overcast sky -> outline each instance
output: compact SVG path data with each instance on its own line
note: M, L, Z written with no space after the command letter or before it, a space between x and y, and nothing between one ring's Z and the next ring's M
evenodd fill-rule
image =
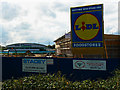
M5 45L17 43L38 43L47 45L50 44L54 44L54 42L53 41L57 39L59 37L70 31L70 7L82 6L96 4L103 4L104 6L104 33L107 34L118 34L118 1L120 0L58 0L60 1L56 0L1 0L0 3L0 44Z

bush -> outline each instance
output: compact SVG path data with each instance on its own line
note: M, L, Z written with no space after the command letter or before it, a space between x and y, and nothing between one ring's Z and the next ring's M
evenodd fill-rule
M93 90L99 89L97 90L106 89L104 90L111 89L119 90L120 86L120 70L116 70L114 73L114 76L109 78L105 80L100 80L96 81L86 80L80 82L78 81L73 82L66 79L64 75L62 77L61 74L60 70L57 74L51 74L53 75L49 74L45 75L38 74L40 75L34 75L27 77L21 78L17 80L12 78L11 80L4 81L2 87L3 90L10 89L21 90L19 89L29 90L27 89L31 90L35 90L43 88L46 89L53 89L51 88L63 89L67 88L72 89L85 89L85 88Z

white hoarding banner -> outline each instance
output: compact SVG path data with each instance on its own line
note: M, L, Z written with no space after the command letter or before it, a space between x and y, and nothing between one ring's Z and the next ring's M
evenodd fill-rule
M22 71L25 72L36 72L43 73L47 73L47 66L46 59L31 59L25 58L27 59L23 59L22 62Z
M102 60L73 60L73 69L79 69L92 70L106 70L106 61Z

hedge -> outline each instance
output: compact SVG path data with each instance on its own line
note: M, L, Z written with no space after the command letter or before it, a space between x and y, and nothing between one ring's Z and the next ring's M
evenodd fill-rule
M60 70L57 74L53 74L41 75L43 74L36 75L32 75L28 77L25 77L17 79L12 78L12 79L4 81L2 87L3 90L12 90L10 89L19 90L40 90L41 88L48 89L54 89L52 88L61 89L59 90L64 89L83 89L87 88L85 89L98 90L105 90L112 89L119 90L120 88L120 69L118 69L114 71L114 76L110 77L107 79L106 80L100 79L96 81L92 80L76 81L75 82L67 80L65 77L65 75L62 76Z

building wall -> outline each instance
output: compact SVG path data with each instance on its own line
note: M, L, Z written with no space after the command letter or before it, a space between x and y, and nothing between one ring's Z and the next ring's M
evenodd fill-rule
M55 42L56 54L57 55L62 54L60 53L65 54L69 57L73 57L73 56L77 57L92 58L104 58L102 57L111 58L120 58L119 54L120 52L120 35L111 35L105 34L104 37L105 42L103 43L105 43L105 47L104 49L100 51L100 49L96 49L96 53L92 54L82 54L84 55L79 54L80 49L73 52L78 52L77 54L73 54L72 50L71 49L71 39L69 38L65 38L65 35L64 35L56 40L53 42ZM95 54L98 52L102 52L102 54ZM91 51L92 53L92 50Z
M33 50L36 51L34 50L38 50L42 51L43 49L43 51L46 50L46 46L41 44L33 43L18 43L14 44L8 45L7 46L6 45L7 49L11 50L12 48L18 50L18 51L22 50L26 50L24 51L29 50L33 51Z
M105 40L107 51L108 57L111 58L118 58L116 57L120 58L119 53L120 55L120 35L105 35Z
M71 39L69 38L65 38L65 35L63 36L57 40L55 42L56 55L62 54L66 54L67 56L72 57L73 56L71 50Z

